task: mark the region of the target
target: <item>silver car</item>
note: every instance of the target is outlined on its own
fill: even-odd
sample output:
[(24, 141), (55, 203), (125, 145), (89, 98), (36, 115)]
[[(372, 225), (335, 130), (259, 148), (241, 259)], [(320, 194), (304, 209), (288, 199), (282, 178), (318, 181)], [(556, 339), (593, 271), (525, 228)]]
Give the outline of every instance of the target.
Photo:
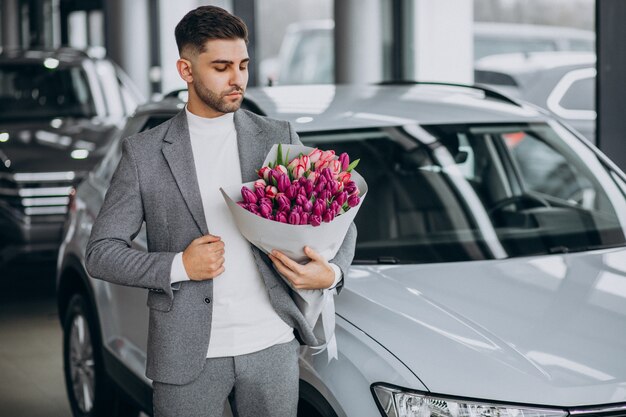
[[(339, 358), (334, 361), (303, 346), (300, 355), (300, 417), (428, 417), (509, 417), (626, 416), (626, 176), (594, 147), (545, 113), (484, 89), (434, 84), (396, 86), (313, 86), (249, 89), (247, 107), (270, 116), (291, 121), (305, 144), (336, 150), (360, 159), (359, 172), (367, 179), (370, 191), (357, 217), (358, 238), (355, 259), (335, 304)], [(84, 266), (86, 242), (120, 155), (119, 140), (74, 194), (58, 263), (58, 308), (64, 331), (64, 359), (69, 399), (75, 416), (126, 416), (151, 411), (151, 381), (145, 377), (148, 313), (146, 290), (118, 286), (89, 277)], [(174, 97), (141, 107), (126, 125), (125, 136), (153, 127), (178, 113), (185, 103)], [(137, 248), (146, 248), (145, 230), (141, 231), (133, 243)]]

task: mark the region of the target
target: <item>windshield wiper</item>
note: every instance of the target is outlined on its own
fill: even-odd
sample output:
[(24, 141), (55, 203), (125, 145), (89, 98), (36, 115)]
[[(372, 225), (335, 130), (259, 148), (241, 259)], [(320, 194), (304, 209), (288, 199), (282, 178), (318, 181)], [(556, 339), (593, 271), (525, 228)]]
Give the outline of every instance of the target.
[(562, 245), (555, 246), (548, 249), (548, 253), (553, 254), (565, 254), (575, 252), (587, 251), (596, 250), (607, 249), (620, 247), (624, 247), (625, 245), (624, 243), (615, 244), (601, 245), (602, 244), (594, 245), (586, 245), (581, 246), (573, 247)]
[(353, 260), (352, 264), (357, 265), (365, 265), (386, 264), (397, 264), (401, 261), (398, 258), (390, 256), (382, 256), (375, 259), (357, 259)]

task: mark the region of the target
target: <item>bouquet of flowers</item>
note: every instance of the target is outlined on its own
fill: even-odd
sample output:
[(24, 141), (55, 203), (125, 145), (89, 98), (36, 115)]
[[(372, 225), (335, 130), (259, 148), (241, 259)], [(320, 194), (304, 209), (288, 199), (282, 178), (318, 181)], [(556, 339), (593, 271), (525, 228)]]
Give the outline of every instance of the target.
[[(310, 259), (303, 252), (304, 246), (309, 246), (327, 260), (334, 258), (367, 193), (367, 183), (354, 169), (358, 165), (358, 160), (351, 163), (347, 154), (335, 155), (334, 151), (324, 151), (300, 145), (279, 145), (272, 147), (258, 173), (259, 179), (253, 182), (225, 187), (220, 189), (238, 227), (244, 237), (263, 252), (269, 253), (275, 248), (297, 262), (306, 262)], [(336, 347), (334, 339), (334, 290), (294, 290), (294, 300), (320, 340), (324, 341), (329, 350), (329, 357), (336, 357)]]

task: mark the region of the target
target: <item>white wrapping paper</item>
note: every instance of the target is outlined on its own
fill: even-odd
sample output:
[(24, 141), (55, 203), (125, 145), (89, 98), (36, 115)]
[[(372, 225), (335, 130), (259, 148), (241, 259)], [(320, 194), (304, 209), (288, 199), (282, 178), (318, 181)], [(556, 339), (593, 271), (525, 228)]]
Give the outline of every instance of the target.
[[(362, 204), (367, 192), (367, 183), (354, 169), (351, 173), (351, 178), (356, 184), (360, 192), (360, 203), (339, 216), (329, 223), (323, 223), (316, 227), (309, 225), (292, 225), (266, 219), (252, 213), (235, 203), (242, 200), (241, 191), (242, 184), (235, 185), (219, 188), (239, 230), (248, 241), (268, 255), (274, 248), (284, 253), (293, 260), (300, 263), (306, 263), (310, 259), (303, 253), (304, 246), (308, 246), (317, 252), (327, 261), (333, 259), (341, 246), (349, 227)], [(320, 349), (328, 348), (328, 360), (337, 359), (337, 349), (334, 335), (335, 319), (334, 297), (336, 289), (322, 290), (297, 290), (292, 287), (296, 304), (314, 330), (316, 337), (325, 344)], [(283, 145), (281, 145), (284, 158), (293, 159), (301, 153), (307, 154), (314, 149), (301, 145)], [(274, 145), (268, 154), (263, 165), (267, 166), (269, 162), (275, 162), (277, 153), (277, 145)], [(254, 181), (242, 185), (253, 190)], [(283, 277), (289, 285), (288, 280)]]

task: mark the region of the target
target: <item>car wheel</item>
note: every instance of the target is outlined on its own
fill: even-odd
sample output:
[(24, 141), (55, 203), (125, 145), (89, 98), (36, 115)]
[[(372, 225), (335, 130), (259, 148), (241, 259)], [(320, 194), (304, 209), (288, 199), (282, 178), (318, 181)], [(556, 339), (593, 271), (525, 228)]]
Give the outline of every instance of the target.
[(70, 299), (63, 322), (63, 342), (64, 370), (67, 393), (71, 409), (74, 417), (137, 417), (139, 413), (137, 409), (124, 401), (118, 389), (105, 372), (101, 351), (100, 335), (94, 316), (83, 294), (75, 294)]

